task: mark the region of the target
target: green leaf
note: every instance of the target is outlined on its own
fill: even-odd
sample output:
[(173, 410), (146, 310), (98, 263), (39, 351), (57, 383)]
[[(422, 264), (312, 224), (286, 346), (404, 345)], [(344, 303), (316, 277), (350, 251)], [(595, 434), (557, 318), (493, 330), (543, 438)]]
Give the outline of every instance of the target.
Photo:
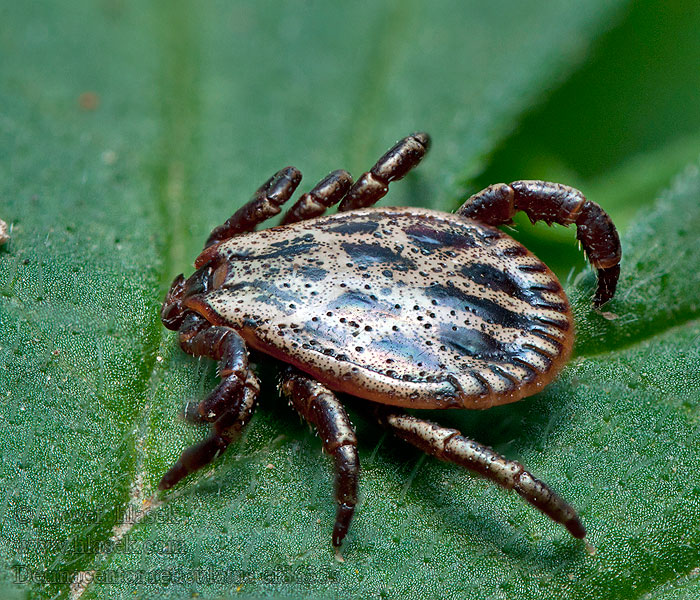
[[(259, 410), (239, 441), (211, 466), (163, 496), (153, 495), (157, 481), (184, 448), (206, 434), (177, 417), (184, 403), (204, 396), (216, 383), (215, 365), (185, 356), (158, 319), (160, 302), (172, 277), (190, 266), (209, 230), (230, 215), (273, 171), (292, 162), (305, 173), (305, 190), (335, 167), (361, 173), (396, 139), (415, 129), (431, 131), (435, 144), (422, 167), (394, 186), (385, 203), (451, 208), (524, 116), (561, 81), (578, 89), (574, 72), (603, 33), (625, 16), (626, 3), (597, 0), (578, 5), (560, 1), (534, 8), (525, 3), (363, 2), (341, 7), (323, 3), (224, 3), (42, 0), (34, 3), (7, 3), (1, 10), (0, 48), (0, 217), (11, 225), (11, 241), (0, 249), (0, 441), (2, 593), (10, 597), (332, 597), (673, 598), (694, 598), (700, 541), (700, 478), (698, 474), (698, 303), (700, 183), (696, 167), (684, 173), (655, 205), (655, 188), (640, 192), (632, 208), (613, 182), (639, 165), (663, 165), (650, 180), (659, 183), (686, 164), (694, 139), (670, 134), (653, 147), (639, 144), (578, 175), (613, 197), (611, 213), (627, 219), (619, 296), (600, 314), (588, 306), (594, 280), (587, 272), (568, 279), (579, 331), (576, 357), (555, 383), (534, 398), (479, 414), (467, 411), (430, 414), (527, 465), (580, 509), (595, 555), (518, 498), (456, 468), (425, 457), (384, 434), (364, 413), (361, 402), (349, 402), (358, 435), (362, 462), (361, 503), (339, 563), (329, 543), (333, 519), (332, 470), (316, 439), (277, 395), (274, 366), (260, 363), (263, 386)], [(673, 17), (663, 27), (690, 28), (687, 20)], [(560, 163), (570, 167), (571, 156), (559, 151)]]

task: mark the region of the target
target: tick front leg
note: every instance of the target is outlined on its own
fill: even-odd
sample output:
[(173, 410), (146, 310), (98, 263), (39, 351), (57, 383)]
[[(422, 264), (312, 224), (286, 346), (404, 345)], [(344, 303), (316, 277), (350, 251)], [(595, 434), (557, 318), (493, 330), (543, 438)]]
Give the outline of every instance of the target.
[(302, 196), (287, 212), (280, 223), (284, 225), (320, 216), (329, 208), (341, 200), (353, 184), (352, 176), (346, 170), (336, 170), (329, 174), (311, 190)]
[(258, 224), (280, 212), (282, 204), (290, 198), (301, 181), (301, 174), (299, 170), (290, 166), (279, 171), (257, 190), (250, 201), (242, 207), (222, 225), (215, 228), (211, 233), (205, 245), (206, 248), (218, 242), (242, 233), (253, 231)]
[(259, 393), (259, 383), (256, 377), (249, 371), (243, 385), (242, 389), (213, 423), (210, 435), (202, 442), (185, 449), (175, 464), (168, 470), (159, 483), (158, 488), (162, 490), (170, 489), (188, 475), (204, 467), (225, 451), (229, 444), (238, 437), (239, 433), (252, 417)]
[(186, 289), (186, 281), (182, 273), (174, 279), (163, 303), (161, 310), (161, 319), (165, 327), (171, 330), (179, 330), (185, 317), (189, 310), (182, 306), (182, 302)]
[(244, 341), (236, 330), (227, 327), (211, 325), (205, 318), (191, 311), (185, 318), (179, 333), (180, 345), (184, 351), (195, 356), (203, 356), (219, 361), (218, 372), (222, 381), (207, 398), (201, 401), (197, 408), (202, 421), (213, 422), (226, 410), (232, 399), (237, 396), (248, 374), (248, 352)]
[(593, 300), (594, 306), (601, 306), (614, 296), (620, 271), (621, 249), (618, 233), (609, 215), (597, 204), (587, 200), (581, 192), (571, 187), (555, 183), (535, 181), (517, 181), (510, 184), (495, 184), (470, 197), (456, 213), (487, 224), (498, 225), (509, 223), (516, 212), (524, 211), (533, 223), (542, 219), (548, 224), (557, 223), (567, 226), (574, 223), (577, 227), (577, 236), (591, 264), (597, 269), (598, 285)]
[(290, 368), (284, 376), (281, 388), (299, 414), (306, 420), (315, 425), (321, 438), (324, 451), (333, 457), (335, 464), (335, 498), (338, 505), (337, 513), (332, 535), (332, 542), (335, 547), (340, 546), (348, 531), (357, 501), (357, 490), (359, 474), (359, 462), (355, 432), (344, 408), (332, 392), (322, 384)]
[(197, 421), (212, 423), (212, 433), (206, 440), (185, 450), (178, 461), (165, 475), (159, 485), (159, 489), (168, 489), (188, 475), (209, 463), (226, 448), (251, 418), (259, 389), (258, 381), (248, 367), (248, 353), (244, 341), (235, 330), (225, 327), (211, 325), (206, 319), (190, 311), (184, 316), (180, 331), (180, 346), (187, 352), (196, 356), (205, 356), (219, 361), (219, 371), (222, 381), (209, 396), (198, 405)]
[(454, 463), (480, 474), (504, 488), (513, 489), (528, 502), (556, 522), (562, 524), (576, 538), (585, 538), (586, 531), (575, 510), (546, 484), (532, 476), (520, 463), (506, 459), (485, 446), (462, 436), (458, 430), (443, 427), (436, 424), (404, 413), (378, 408), (377, 412), (380, 422), (396, 435), (427, 453), (445, 461)]
[(402, 139), (383, 155), (370, 170), (362, 175), (349, 191), (340, 204), (338, 210), (342, 212), (370, 206), (374, 204), (386, 194), (390, 182), (401, 179), (422, 160), (430, 146), (430, 139), (427, 133), (418, 132)]

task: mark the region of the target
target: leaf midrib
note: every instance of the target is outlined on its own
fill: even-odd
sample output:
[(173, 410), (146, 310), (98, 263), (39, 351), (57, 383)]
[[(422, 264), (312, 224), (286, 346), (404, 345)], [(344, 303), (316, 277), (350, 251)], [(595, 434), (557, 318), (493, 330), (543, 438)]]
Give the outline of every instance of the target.
[[(161, 125), (160, 141), (156, 143), (158, 157), (152, 169), (155, 193), (156, 219), (161, 235), (156, 242), (156, 251), (160, 257), (159, 272), (160, 291), (167, 290), (175, 267), (187, 262), (182, 234), (189, 206), (187, 202), (191, 185), (188, 169), (195, 151), (193, 144), (199, 118), (200, 105), (196, 63), (198, 43), (194, 34), (196, 18), (182, 0), (170, 4), (160, 13), (169, 17), (153, 28), (161, 34), (161, 75), (157, 82), (161, 104), (158, 108)], [(162, 325), (158, 314), (154, 314), (142, 345), (146, 376), (142, 388), (144, 397), (151, 395), (158, 383), (157, 352), (169, 335)], [(144, 441), (149, 433), (151, 403), (146, 403), (137, 420), (133, 449), (135, 457), (128, 489), (138, 490), (139, 495), (128, 499), (124, 511), (133, 503), (140, 504), (147, 499), (142, 493), (143, 488), (137, 484), (144, 475)], [(107, 565), (114, 552), (97, 554), (84, 562), (86, 571)], [(71, 599), (79, 598), (94, 585), (90, 583), (71, 592)], [(157, 507), (157, 503), (144, 511), (141, 518)], [(121, 541), (128, 530), (119, 537)]]

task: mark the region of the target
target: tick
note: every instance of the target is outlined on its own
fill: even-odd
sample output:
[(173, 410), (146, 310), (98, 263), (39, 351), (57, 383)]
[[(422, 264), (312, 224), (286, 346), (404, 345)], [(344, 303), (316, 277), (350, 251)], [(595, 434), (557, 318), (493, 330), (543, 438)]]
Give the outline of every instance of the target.
[[(460, 465), (512, 490), (579, 539), (585, 537), (585, 528), (573, 507), (519, 464), (454, 430), (423, 419), (403, 409), (487, 408), (533, 395), (551, 382), (569, 358), (574, 338), (572, 313), (562, 286), (549, 268), (522, 245), (495, 227), (510, 222), (515, 212), (524, 211), (531, 220), (577, 226), (577, 237), (599, 277), (593, 303), (597, 308), (614, 296), (622, 253), (617, 232), (608, 214), (571, 187), (539, 180), (493, 185), (467, 199), (454, 215), (420, 208), (369, 208), (387, 193), (389, 182), (400, 179), (423, 158), (431, 141), (426, 133), (416, 133), (399, 141), (354, 183), (347, 171), (335, 170), (285, 212), (281, 225), (255, 232), (256, 225), (279, 213), (300, 182), (302, 174), (294, 167), (283, 168), (260, 187), (251, 200), (223, 224), (212, 231), (190, 277), (177, 276), (164, 301), (161, 317), (166, 328), (177, 330), (183, 351), (219, 361), (220, 385), (188, 415), (191, 420), (212, 425), (208, 439), (185, 450), (158, 485), (166, 490), (222, 453), (252, 417), (260, 387), (248, 361), (248, 347), (286, 363), (280, 387), (298, 413), (317, 428), (325, 451), (334, 459), (337, 512), (331, 543), (339, 547), (347, 533), (357, 502), (359, 462), (355, 431), (336, 393), (341, 392), (367, 400), (378, 420), (390, 431), (429, 454)], [(338, 213), (326, 216), (322, 213), (339, 201)]]

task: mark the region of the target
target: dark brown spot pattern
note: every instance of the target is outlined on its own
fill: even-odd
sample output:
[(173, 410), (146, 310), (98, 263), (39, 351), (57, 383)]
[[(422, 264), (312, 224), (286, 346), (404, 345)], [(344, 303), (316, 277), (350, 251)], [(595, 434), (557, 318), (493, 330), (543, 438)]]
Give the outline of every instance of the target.
[(574, 337), (570, 308), (557, 278), (541, 261), (503, 232), (461, 216), (420, 209), (370, 208), (313, 219), (256, 233), (238, 235), (207, 251), (207, 264), (214, 268), (226, 264), (225, 277), (217, 277), (218, 288), (203, 293), (190, 305), (213, 321), (235, 328), (251, 346), (294, 365), (326, 384), (330, 389), (389, 404), (422, 408), (462, 407), (483, 408), (527, 397), (551, 381), (568, 358)]

